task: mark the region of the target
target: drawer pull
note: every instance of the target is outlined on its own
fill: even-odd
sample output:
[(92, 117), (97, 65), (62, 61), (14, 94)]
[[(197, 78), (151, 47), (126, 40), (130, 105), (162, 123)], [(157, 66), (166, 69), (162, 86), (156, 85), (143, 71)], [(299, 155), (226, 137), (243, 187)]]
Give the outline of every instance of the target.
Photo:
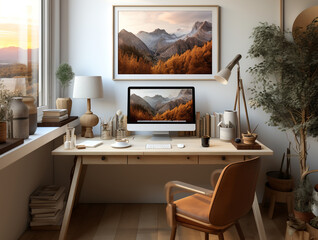
[(189, 160), (191, 158), (189, 156), (185, 159)]
[(140, 158), (138, 155), (137, 157), (138, 161)]
[(107, 157), (103, 156), (102, 155), (101, 160), (105, 161), (103, 160), (106, 160), (106, 158)]
[(226, 160), (226, 156), (222, 156), (222, 158), (221, 158), (223, 161)]

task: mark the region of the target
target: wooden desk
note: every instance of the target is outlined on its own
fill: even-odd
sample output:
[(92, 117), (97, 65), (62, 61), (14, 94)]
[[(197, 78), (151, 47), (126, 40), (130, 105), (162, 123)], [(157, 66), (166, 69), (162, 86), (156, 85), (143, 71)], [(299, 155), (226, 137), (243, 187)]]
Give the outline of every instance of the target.
[[(95, 164), (121, 164), (136, 165), (140, 164), (144, 165), (151, 164), (191, 164), (195, 165), (198, 164), (202, 165), (206, 164), (221, 165), (227, 164), (238, 161), (241, 161), (250, 156), (257, 156), (272, 155), (273, 151), (260, 143), (263, 149), (259, 150), (237, 150), (231, 143), (222, 141), (215, 139), (210, 139), (210, 147), (206, 148), (201, 147), (201, 139), (197, 138), (181, 138), (183, 137), (174, 138), (169, 142), (159, 142), (162, 143), (170, 143), (173, 149), (145, 149), (145, 143), (157, 143), (150, 141), (150, 136), (136, 136), (134, 137), (129, 137), (131, 147), (118, 149), (110, 146), (115, 140), (104, 140), (102, 145), (95, 148), (88, 148), (80, 150), (76, 149), (72, 150), (64, 150), (62, 145), (52, 152), (53, 155), (72, 155), (77, 156), (74, 172), (67, 202), (66, 208), (60, 233), (59, 240), (65, 240), (76, 195), (80, 191), (77, 191), (79, 184), (82, 172), (85, 173), (87, 165)], [(260, 238), (260, 240), (266, 240), (265, 232), (256, 195), (253, 203), (253, 212)], [(184, 148), (177, 148), (178, 143), (185, 144)], [(87, 138), (81, 138), (76, 142), (79, 144)], [(91, 140), (100, 140), (98, 137)]]

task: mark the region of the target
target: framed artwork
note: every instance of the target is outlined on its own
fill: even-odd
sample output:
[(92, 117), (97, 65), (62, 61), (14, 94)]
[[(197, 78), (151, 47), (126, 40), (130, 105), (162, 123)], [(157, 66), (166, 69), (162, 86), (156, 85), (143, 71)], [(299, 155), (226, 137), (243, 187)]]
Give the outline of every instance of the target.
[(113, 6), (113, 80), (213, 80), (213, 76), (219, 71), (219, 6), (210, 5), (206, 6), (141, 6)]

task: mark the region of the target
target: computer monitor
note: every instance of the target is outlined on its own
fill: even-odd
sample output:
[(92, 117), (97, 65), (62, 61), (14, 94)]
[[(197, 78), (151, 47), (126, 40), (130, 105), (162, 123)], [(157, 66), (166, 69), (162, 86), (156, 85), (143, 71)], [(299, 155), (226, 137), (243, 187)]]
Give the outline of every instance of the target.
[(127, 130), (132, 131), (151, 131), (155, 134), (165, 133), (169, 133), (169, 131), (195, 131), (195, 91), (194, 87), (129, 87), (128, 89)]

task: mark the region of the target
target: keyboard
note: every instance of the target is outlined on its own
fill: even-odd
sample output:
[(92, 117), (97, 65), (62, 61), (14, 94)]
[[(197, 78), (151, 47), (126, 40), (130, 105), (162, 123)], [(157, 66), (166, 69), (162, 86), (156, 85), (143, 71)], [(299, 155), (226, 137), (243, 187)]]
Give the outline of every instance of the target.
[(146, 144), (145, 148), (148, 149), (171, 149), (171, 144)]

